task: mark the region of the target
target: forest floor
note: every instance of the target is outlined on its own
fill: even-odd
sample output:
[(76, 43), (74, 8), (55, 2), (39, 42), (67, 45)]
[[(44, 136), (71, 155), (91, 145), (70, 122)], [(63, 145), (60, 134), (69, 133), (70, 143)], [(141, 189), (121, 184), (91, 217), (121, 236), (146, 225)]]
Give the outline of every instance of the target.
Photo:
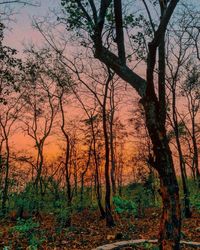
[[(31, 220), (34, 226), (31, 226), (27, 224), (19, 224), (19, 221), (12, 221), (8, 219), (2, 219), (0, 222), (0, 248), (5, 250), (10, 249), (18, 250), (19, 249), (26, 249), (63, 250), (82, 249), (89, 250), (99, 246), (121, 240), (138, 239), (156, 239), (158, 235), (160, 211), (159, 209), (146, 209), (143, 218), (136, 218), (129, 216), (115, 215), (116, 225), (114, 228), (108, 228), (105, 224), (105, 220), (101, 220), (97, 211), (85, 210), (74, 215), (72, 219), (72, 226), (68, 228), (62, 228), (55, 218), (52, 214), (43, 214), (38, 218)], [(192, 219), (183, 219), (182, 231), (181, 235), (183, 240), (200, 242), (200, 215), (197, 211), (193, 211)], [(127, 248), (130, 249), (145, 249), (143, 248)], [(190, 249), (188, 247), (182, 249)]]

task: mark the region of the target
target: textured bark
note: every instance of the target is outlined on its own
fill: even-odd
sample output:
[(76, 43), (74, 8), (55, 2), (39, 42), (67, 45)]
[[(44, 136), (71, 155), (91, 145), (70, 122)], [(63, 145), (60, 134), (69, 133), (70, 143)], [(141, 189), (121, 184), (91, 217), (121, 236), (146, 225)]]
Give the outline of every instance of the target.
[[(157, 43), (154, 41), (149, 44), (149, 52), (147, 62), (147, 86), (146, 95), (141, 101), (144, 107), (146, 119), (146, 123), (149, 134), (153, 145), (153, 149), (155, 156), (155, 163), (154, 165), (159, 174), (160, 182), (160, 193), (162, 198), (163, 204), (163, 208), (160, 226), (159, 241), (160, 249), (179, 249), (180, 234), (181, 222), (181, 214), (179, 198), (179, 190), (174, 167), (171, 150), (170, 150), (165, 128), (165, 122), (166, 116), (165, 112), (166, 106), (163, 107), (165, 101), (162, 99), (166, 97), (163, 93), (159, 93), (159, 100), (155, 94), (154, 81), (154, 71), (156, 60)], [(164, 79), (164, 65), (160, 65), (159, 68), (161, 68), (161, 73), (159, 70), (159, 81)], [(160, 38), (162, 45), (164, 34), (161, 33), (162, 38)], [(160, 86), (162, 90), (165, 94), (164, 86)], [(163, 60), (161, 64), (166, 64)], [(164, 83), (159, 82), (159, 85)]]
[(156, 118), (155, 113), (155, 108), (156, 106), (148, 102), (144, 105), (146, 113), (147, 125), (151, 139), (153, 143), (153, 147), (154, 153), (156, 157), (155, 163), (155, 167), (159, 173), (160, 183), (160, 193), (162, 198), (163, 204), (163, 208), (160, 226), (159, 241), (160, 245), (160, 249), (179, 249), (180, 234), (181, 218), (181, 212), (179, 198), (179, 190), (172, 159), (172, 154), (169, 147), (166, 135), (166, 132), (160, 129), (158, 121), (153, 120)]
[[(161, 187), (160, 189), (163, 202), (163, 209), (160, 228), (159, 241), (160, 249), (169, 250), (179, 249), (181, 217), (179, 198), (179, 191), (173, 163), (172, 156), (166, 134), (165, 127), (165, 97), (164, 86), (161, 87), (159, 97), (156, 96), (154, 82), (154, 74), (156, 62), (156, 53), (158, 48), (163, 40), (163, 35), (164, 35), (170, 20), (179, 0), (159, 1), (160, 5), (164, 4), (165, 10), (158, 24), (157, 29), (154, 33), (154, 37), (149, 45), (149, 48), (147, 62), (147, 70), (146, 81), (126, 65), (122, 51), (125, 48), (123, 40), (118, 45), (118, 55), (114, 54), (109, 48), (104, 47), (102, 38), (106, 13), (112, 1), (110, 0), (101, 0), (99, 14), (97, 20), (94, 20), (95, 28), (91, 35), (91, 37), (94, 43), (94, 56), (110, 68), (124, 80), (130, 84), (137, 91), (141, 98), (141, 103), (143, 104), (145, 112), (147, 128), (153, 145), (153, 150), (156, 158), (155, 167), (159, 174)], [(115, 12), (115, 27), (117, 27), (117, 23), (121, 24), (122, 10), (120, 14)], [(86, 20), (91, 23), (91, 18), (85, 15)], [(119, 32), (123, 32), (123, 28), (119, 26)], [(106, 173), (109, 167), (105, 166), (105, 171)], [(106, 185), (109, 186), (108, 179)], [(106, 206), (107, 211), (110, 206)], [(77, 1), (80, 5), (81, 1)], [(119, 38), (116, 42), (119, 43)]]

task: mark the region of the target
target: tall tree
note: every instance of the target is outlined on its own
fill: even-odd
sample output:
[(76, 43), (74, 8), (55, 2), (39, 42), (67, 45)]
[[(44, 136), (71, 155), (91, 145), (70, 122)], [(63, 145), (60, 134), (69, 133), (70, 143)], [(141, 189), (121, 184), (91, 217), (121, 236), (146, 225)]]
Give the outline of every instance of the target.
[[(172, 40), (167, 49), (167, 54), (166, 58), (167, 64), (167, 70), (166, 79), (168, 88), (170, 92), (168, 98), (168, 103), (169, 111), (172, 111), (168, 117), (171, 125), (174, 132), (174, 136), (176, 143), (176, 147), (178, 154), (180, 170), (181, 177), (184, 196), (183, 198), (184, 202), (184, 216), (187, 218), (191, 217), (190, 203), (189, 190), (188, 186), (186, 168), (185, 159), (183, 151), (183, 147), (181, 143), (182, 130), (181, 129), (183, 124), (179, 116), (182, 110), (178, 109), (178, 104), (180, 100), (178, 98), (178, 93), (180, 93), (181, 82), (183, 81), (183, 71), (185, 71), (184, 67), (186, 63), (189, 59), (190, 52), (189, 51), (190, 47), (187, 45), (190, 43), (190, 39), (186, 34), (186, 28), (188, 24), (185, 20), (184, 14), (177, 22), (178, 28), (177, 30), (171, 31), (168, 35), (168, 39)], [(169, 37), (173, 36), (173, 39), (169, 38)]]
[[(77, 1), (79, 0), (68, 1), (62, 0), (61, 2), (64, 10), (67, 14), (67, 24), (69, 29), (79, 30), (79, 34), (83, 37), (85, 31), (87, 31), (93, 44), (94, 56), (109, 67), (125, 81), (129, 83), (137, 92), (142, 97), (140, 101), (144, 107), (147, 127), (153, 146), (155, 157), (155, 161), (154, 168), (158, 171), (160, 180), (160, 191), (163, 202), (163, 208), (160, 227), (159, 240), (160, 249), (179, 249), (181, 221), (181, 217), (179, 197), (179, 190), (174, 167), (171, 151), (168, 142), (165, 125), (166, 116), (165, 93), (165, 57), (164, 59), (165, 36), (166, 30), (175, 9), (179, 1), (178, 0), (164, 1), (159, 0), (160, 12), (160, 18), (154, 26), (151, 15), (147, 7), (147, 13), (149, 17), (153, 33), (152, 39), (148, 43), (148, 50), (146, 58), (147, 65), (146, 80), (141, 77), (130, 68), (126, 62), (126, 58), (123, 20), (126, 18), (123, 15), (122, 0), (115, 1), (113, 6), (111, 0), (101, 0), (99, 4), (94, 1)], [(157, 60), (157, 54), (158, 50), (159, 64), (158, 96), (156, 92), (154, 73)], [(114, 12), (114, 19), (110, 16)], [(113, 33), (113, 25), (116, 36)]]
[(23, 96), (24, 104), (26, 111), (26, 115), (22, 119), (24, 124), (23, 128), (27, 135), (32, 139), (35, 144), (35, 147), (37, 151), (36, 162), (36, 168), (35, 185), (37, 194), (43, 194), (42, 187), (42, 175), (44, 160), (44, 148), (46, 141), (50, 134), (52, 130), (53, 124), (54, 119), (56, 115), (58, 107), (57, 101), (55, 95), (55, 82), (49, 77), (48, 72), (48, 65), (49, 61), (45, 58), (46, 52), (45, 50), (39, 53), (33, 50), (29, 51), (29, 57), (26, 62), (24, 68), (24, 76), (23, 85), (24, 91)]
[(4, 183), (2, 189), (2, 210), (4, 214), (6, 211), (6, 204), (8, 197), (9, 186), (10, 164), (10, 136), (12, 132), (13, 126), (18, 118), (19, 118), (19, 114), (22, 108), (20, 101), (20, 97), (21, 95), (19, 91), (19, 76), (21, 68), (21, 61), (16, 58), (16, 50), (9, 47), (3, 45), (3, 41), (4, 35), (3, 36), (4, 25), (0, 23), (0, 132), (1, 140), (0, 151), (1, 165), (0, 163), (2, 173), (3, 175), (3, 169), (5, 169), (5, 177), (1, 179)]
[(189, 116), (189, 124), (191, 124), (191, 128), (189, 128), (189, 126), (185, 124), (188, 134), (191, 139), (192, 149), (192, 169), (194, 170), (196, 181), (197, 179), (198, 186), (200, 189), (200, 180), (199, 159), (198, 140), (198, 136), (200, 131), (198, 123), (198, 119), (200, 108), (200, 74), (199, 70), (196, 65), (192, 65), (188, 67), (187, 68), (187, 72), (186, 79), (182, 85), (182, 95), (186, 97), (187, 101), (187, 108)]

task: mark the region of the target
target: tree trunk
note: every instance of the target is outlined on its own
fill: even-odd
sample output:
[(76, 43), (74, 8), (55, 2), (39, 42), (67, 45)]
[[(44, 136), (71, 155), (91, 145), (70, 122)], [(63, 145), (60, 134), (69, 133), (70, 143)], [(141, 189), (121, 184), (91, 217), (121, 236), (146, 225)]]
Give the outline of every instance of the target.
[(116, 193), (116, 179), (115, 175), (116, 169), (115, 152), (114, 141), (114, 134), (113, 127), (114, 123), (115, 107), (115, 101), (114, 99), (115, 95), (114, 88), (114, 84), (112, 81), (111, 85), (110, 96), (110, 122), (109, 120), (110, 126), (110, 146), (111, 164), (111, 178), (112, 188), (112, 192), (115, 197)]
[(173, 119), (173, 127), (175, 134), (176, 141), (178, 152), (179, 157), (179, 161), (181, 176), (183, 190), (184, 198), (183, 197), (184, 203), (184, 215), (186, 218), (190, 218), (191, 216), (190, 204), (189, 191), (187, 183), (187, 178), (185, 164), (183, 155), (180, 141), (179, 136), (179, 130), (177, 118), (176, 107), (176, 88), (175, 84), (177, 83), (174, 83), (172, 87), (172, 107), (173, 115), (172, 113)]
[(71, 188), (70, 176), (69, 167), (70, 148), (70, 142), (69, 137), (66, 132), (65, 133), (63, 129), (63, 133), (65, 136), (66, 142), (66, 146), (65, 163), (65, 174), (66, 184), (67, 200), (67, 208), (69, 212), (68, 217), (66, 219), (65, 226), (67, 227), (71, 226), (71, 203), (72, 199)]
[(181, 212), (179, 198), (179, 189), (174, 167), (171, 150), (170, 150), (166, 133), (165, 129), (162, 123), (160, 124), (159, 114), (158, 109), (159, 106), (156, 99), (152, 100), (147, 100), (143, 103), (145, 111), (147, 127), (153, 146), (153, 150), (156, 158), (155, 161), (154, 168), (158, 171), (160, 180), (160, 193), (162, 198), (163, 206), (162, 215), (160, 224), (159, 239), (159, 243), (160, 249), (167, 250), (178, 250), (179, 248), (180, 235), (181, 221)]
[(6, 143), (6, 171), (5, 176), (4, 185), (2, 193), (2, 213), (5, 214), (6, 212), (6, 202), (8, 198), (9, 181), (9, 174), (10, 162), (9, 164), (10, 158), (10, 151), (9, 144), (7, 136), (5, 141)]
[(110, 157), (109, 141), (107, 127), (107, 121), (106, 104), (108, 88), (108, 85), (110, 81), (110, 74), (106, 83), (104, 97), (104, 102), (102, 108), (102, 112), (103, 118), (102, 116), (103, 122), (104, 141), (105, 147), (105, 182), (106, 186), (105, 203), (106, 221), (107, 226), (111, 227), (115, 225), (114, 222), (111, 211), (111, 200), (110, 202), (111, 194), (110, 176), (110, 172), (109, 155)]
[(199, 165), (198, 156), (199, 158), (198, 152), (198, 148), (196, 139), (195, 130), (195, 120), (193, 116), (192, 123), (192, 141), (194, 153), (193, 162), (194, 163), (193, 166), (194, 164), (195, 173), (197, 181), (197, 184), (200, 190), (200, 176)]
[[(113, 124), (110, 124), (110, 143), (111, 159), (111, 177), (112, 189), (113, 195), (116, 195), (116, 188), (115, 173), (115, 168), (116, 170), (115, 164), (116, 166), (115, 161), (114, 145), (113, 140)], [(110, 122), (113, 123), (113, 121)]]
[(179, 138), (175, 138), (177, 139), (177, 143), (179, 155), (179, 161), (181, 173), (182, 184), (183, 188), (184, 200), (184, 215), (186, 218), (190, 218), (192, 214), (190, 208), (190, 203), (189, 192), (187, 183), (187, 179), (185, 165), (183, 157), (180, 143)]
[(174, 184), (176, 183), (176, 178), (174, 181), (174, 176), (169, 172), (167, 170), (167, 175), (160, 179), (161, 184), (160, 187), (163, 204), (163, 208), (160, 226), (159, 239), (159, 243), (160, 249), (167, 250), (178, 250), (179, 248), (180, 235), (181, 219), (181, 213), (179, 199), (178, 184)]
[[(163, 210), (160, 229), (159, 240), (160, 249), (171, 250), (179, 249), (181, 218), (181, 213), (179, 199), (179, 190), (170, 148), (167, 139), (165, 128), (166, 107), (162, 105), (165, 104), (165, 83), (163, 82), (159, 91), (159, 98), (157, 98), (156, 91), (154, 84), (154, 79), (155, 67), (157, 60), (157, 50), (164, 38), (166, 30), (172, 15), (179, 1), (180, 0), (174, 0), (170, 1), (158, 1), (165, 9), (157, 28), (154, 33), (154, 37), (148, 46), (147, 69), (146, 81), (128, 67), (125, 63), (124, 56), (119, 52), (124, 50), (124, 39), (116, 40), (118, 47), (118, 56), (108, 49), (104, 47), (102, 39), (102, 31), (103, 31), (106, 12), (112, 1), (101, 1), (102, 4), (100, 10), (100, 21), (97, 23), (94, 34), (92, 37), (95, 48), (94, 56), (103, 62), (124, 80), (134, 87), (134, 88), (142, 98), (140, 102), (143, 104), (145, 112), (147, 128), (151, 139), (155, 156), (156, 157), (155, 166), (159, 174), (161, 186), (161, 194), (163, 202)], [(118, 22), (118, 29), (115, 29), (119, 36), (123, 31), (123, 26), (119, 27), (121, 22), (116, 18), (115, 22)], [(165, 75), (160, 78), (161, 80), (165, 78)], [(119, 19), (121, 19), (122, 11), (121, 11)], [(166, 62), (163, 59), (161, 63)], [(164, 73), (162, 69), (162, 75)]]
[(83, 171), (81, 174), (81, 185), (80, 198), (81, 206), (83, 203), (84, 187), (84, 178), (86, 173), (87, 173), (90, 163), (91, 157), (91, 153), (93, 140), (91, 140), (88, 152), (88, 157), (85, 169)]
[(100, 185), (99, 170), (99, 166), (97, 154), (96, 145), (96, 138), (94, 128), (93, 120), (91, 120), (91, 127), (93, 139), (93, 151), (94, 157), (95, 169), (95, 173), (96, 189), (96, 193), (97, 201), (99, 209), (101, 216), (102, 219), (106, 218), (105, 217), (105, 213), (102, 203), (101, 190)]

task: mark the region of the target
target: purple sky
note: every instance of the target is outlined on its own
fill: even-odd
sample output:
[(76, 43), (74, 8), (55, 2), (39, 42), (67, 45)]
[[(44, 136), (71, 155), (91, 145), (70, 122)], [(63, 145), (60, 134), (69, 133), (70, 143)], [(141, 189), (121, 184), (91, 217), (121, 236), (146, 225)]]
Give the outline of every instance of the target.
[(40, 42), (41, 41), (41, 37), (39, 33), (32, 28), (32, 18), (39, 18), (47, 15), (60, 4), (60, 0), (40, 0), (40, 7), (28, 6), (29, 5), (22, 7), (16, 6), (17, 12), (18, 13), (14, 15), (15, 22), (10, 22), (9, 25), (9, 30), (6, 30), (4, 43), (9, 46), (15, 48), (21, 52), (23, 49), (23, 43), (27, 44), (31, 42), (36, 43)]

